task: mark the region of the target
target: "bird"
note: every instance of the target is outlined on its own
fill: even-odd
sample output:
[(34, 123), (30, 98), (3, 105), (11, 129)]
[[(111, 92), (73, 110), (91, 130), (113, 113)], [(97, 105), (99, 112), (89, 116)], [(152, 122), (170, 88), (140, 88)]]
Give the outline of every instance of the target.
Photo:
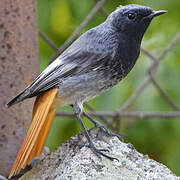
[(114, 86), (127, 76), (134, 66), (139, 56), (142, 39), (153, 18), (166, 13), (166, 10), (154, 11), (152, 8), (136, 4), (128, 4), (130, 5), (120, 6), (108, 16), (106, 20), (101, 24), (87, 31), (78, 38), (54, 61), (28, 86), (19, 94), (9, 102), (7, 104), (7, 108), (26, 99), (37, 96), (34, 105), (32, 112), (32, 121), (21, 148), (14, 162), (9, 178), (17, 174), (30, 163), (35, 157), (39, 157), (42, 152), (58, 106), (65, 106), (69, 105), (73, 107), (74, 113), (81, 125), (85, 136), (87, 140), (87, 146), (99, 157), (105, 156), (111, 160), (116, 159), (106, 154), (103, 150), (96, 148), (86, 128), (83, 123), (82, 118), (83, 113), (87, 117), (97, 126), (110, 135), (115, 135), (102, 126), (83, 110), (83, 103), (101, 94)]

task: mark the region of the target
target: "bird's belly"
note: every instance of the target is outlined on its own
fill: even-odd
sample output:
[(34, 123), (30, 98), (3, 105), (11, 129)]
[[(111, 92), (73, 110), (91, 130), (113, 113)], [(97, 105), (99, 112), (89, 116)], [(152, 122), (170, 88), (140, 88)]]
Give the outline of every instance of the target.
[(59, 106), (64, 106), (74, 104), (75, 102), (79, 102), (83, 103), (90, 100), (91, 99), (92, 99), (97, 96), (101, 94), (101, 92), (96, 89), (92, 90), (93, 89), (87, 89), (86, 91), (82, 90), (75, 91), (67, 94), (68, 95), (64, 95), (64, 92), (62, 97), (61, 92), (61, 88), (59, 91), (59, 95), (57, 99), (57, 104), (61, 105)]
[(128, 65), (128, 67), (126, 67), (120, 64), (116, 64), (106, 71), (97, 71), (99, 72), (94, 71), (84, 74), (77, 76), (69, 77), (61, 82), (59, 85), (59, 91), (60, 105), (63, 106), (73, 104), (76, 102), (82, 102), (82, 103), (91, 99), (114, 86), (124, 78), (129, 73), (133, 66), (134, 65)]
[(65, 100), (60, 103), (61, 106), (73, 104), (76, 102), (82, 102), (87, 101), (100, 94), (104, 88), (106, 81), (104, 76), (103, 73), (91, 72), (89, 73), (77, 76), (70, 77), (63, 80), (59, 85), (59, 97), (61, 100), (62, 96)]
[(82, 103), (90, 100), (99, 95), (105, 91), (109, 89), (118, 83), (121, 79), (115, 78), (117, 79), (111, 80), (101, 79), (101, 81), (99, 81), (97, 80), (92, 82), (90, 81), (86, 83), (81, 83), (75, 84), (72, 86), (67, 85), (66, 88), (64, 85), (59, 87), (59, 92), (58, 103), (60, 106), (64, 106), (73, 104), (76, 102), (82, 102)]

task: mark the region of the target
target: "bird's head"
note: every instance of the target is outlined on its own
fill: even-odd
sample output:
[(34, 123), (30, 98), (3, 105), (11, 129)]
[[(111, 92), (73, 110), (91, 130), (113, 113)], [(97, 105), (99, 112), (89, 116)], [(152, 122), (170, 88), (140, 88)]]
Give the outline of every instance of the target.
[(107, 19), (107, 22), (111, 24), (110, 25), (118, 31), (120, 32), (124, 32), (128, 34), (131, 36), (137, 37), (140, 41), (141, 40), (152, 19), (162, 14), (166, 13), (167, 12), (163, 10), (159, 11), (155, 11), (148, 7), (135, 4), (131, 4), (131, 5), (122, 6), (118, 7), (115, 11), (111, 13)]

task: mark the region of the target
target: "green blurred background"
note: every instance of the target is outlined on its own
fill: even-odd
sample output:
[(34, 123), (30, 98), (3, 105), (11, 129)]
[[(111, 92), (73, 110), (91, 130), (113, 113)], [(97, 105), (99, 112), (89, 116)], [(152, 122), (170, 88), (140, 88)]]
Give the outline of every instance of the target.
[[(180, 119), (128, 119), (122, 118), (121, 120), (120, 133), (127, 136), (126, 141), (133, 143), (137, 150), (145, 154), (147, 154), (152, 158), (167, 165), (175, 174), (180, 175)], [(38, 13), (39, 29), (43, 32), (59, 47), (68, 39), (74, 30), (78, 27), (94, 6), (94, 2), (91, 0), (38, 0)], [(175, 0), (171, 1), (167, 0), (134, 0), (130, 1), (126, 0), (107, 0), (104, 6), (108, 13), (113, 11), (117, 6), (126, 4), (135, 3), (152, 7), (155, 10), (166, 9), (168, 13), (154, 20), (147, 32), (143, 40), (142, 46), (147, 50), (157, 57), (174, 37), (180, 29), (180, 0)], [(147, 75), (147, 70), (152, 62), (142, 53), (135, 67), (125, 80), (109, 91), (94, 99), (89, 102), (96, 110), (109, 111), (118, 110), (127, 100), (140, 85)], [(176, 104), (180, 105), (180, 44), (178, 44), (165, 58), (162, 62), (155, 77), (160, 85), (168, 94)], [(75, 118), (61, 118), (55, 118), (47, 143), (51, 150), (55, 150), (55, 148), (76, 134), (81, 131), (81, 127)], [(154, 86), (150, 84), (141, 95), (129, 110), (134, 111), (152, 112), (157, 111), (174, 111), (161, 96)], [(39, 39), (41, 71), (47, 66), (51, 58), (56, 52), (41, 38)], [(106, 19), (98, 12), (91, 22), (86, 27), (82, 33), (95, 26), (101, 23)], [(60, 108), (59, 111), (73, 111), (70, 107)], [(85, 124), (89, 128), (93, 126), (90, 122), (85, 120)]]

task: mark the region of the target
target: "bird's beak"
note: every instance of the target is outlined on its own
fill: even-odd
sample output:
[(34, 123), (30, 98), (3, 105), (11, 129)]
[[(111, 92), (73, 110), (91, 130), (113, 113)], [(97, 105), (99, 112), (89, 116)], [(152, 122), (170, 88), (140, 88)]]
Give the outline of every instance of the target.
[(154, 11), (149, 15), (145, 17), (151, 19), (155, 17), (163, 14), (167, 12), (168, 11), (162, 10), (158, 11)]

